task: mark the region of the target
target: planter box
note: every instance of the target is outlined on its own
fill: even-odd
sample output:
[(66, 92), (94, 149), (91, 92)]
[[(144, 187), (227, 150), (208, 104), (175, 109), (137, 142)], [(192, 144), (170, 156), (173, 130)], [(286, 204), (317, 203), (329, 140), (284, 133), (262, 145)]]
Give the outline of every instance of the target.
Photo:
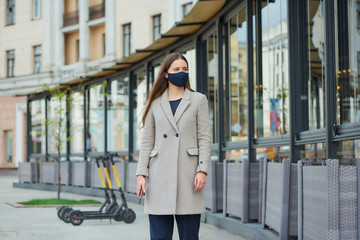
[(207, 178), (207, 182), (204, 191), (205, 202), (205, 206), (206, 208), (211, 210), (213, 213), (222, 211), (223, 207), (223, 163), (218, 162), (214, 161), (210, 161), (209, 169)]
[[(61, 184), (64, 185), (68, 186), (70, 185), (72, 181), (71, 182), (72, 174), (72, 162), (66, 161), (60, 163), (61, 169), (60, 176), (61, 174)], [(55, 182), (56, 184), (57, 182), (57, 178)], [(57, 177), (57, 173), (56, 171), (56, 175)], [(56, 164), (57, 166), (57, 163)]]
[(19, 171), (18, 169), (19, 178), (19, 182), (22, 183), (37, 183), (38, 181), (38, 163), (36, 162), (21, 162), (19, 165)]
[(57, 164), (54, 163), (56, 162), (41, 162), (40, 165), (40, 183), (45, 184), (56, 184), (57, 182)]
[(73, 186), (90, 187), (91, 183), (91, 162), (83, 161), (79, 161), (81, 162), (72, 162), (72, 184)]
[(298, 199), (297, 194), (298, 190), (297, 183), (297, 164), (291, 164), (289, 159), (284, 159), (282, 163), (272, 163), (264, 162), (264, 171), (263, 206), (262, 223), (263, 227), (268, 226), (270, 227), (279, 233), (279, 239), (287, 239), (291, 236), (297, 236), (297, 205)]
[(339, 160), (326, 160), (326, 166), (305, 166), (301, 160), (298, 164), (299, 198), (298, 212), (299, 210), (299, 222), (298, 239), (325, 239), (359, 239), (360, 227), (359, 219), (360, 211), (360, 200), (359, 202), (360, 186), (359, 182), (360, 174), (360, 161), (359, 159), (356, 166), (339, 166)]
[(260, 194), (259, 196), (260, 188), (259, 182), (260, 176), (259, 163), (250, 163), (247, 159), (242, 162), (238, 163), (233, 163), (225, 161), (224, 162), (224, 214), (241, 218), (242, 222), (247, 222), (251, 219), (252, 220), (257, 220), (261, 219), (259, 208), (260, 204)]
[(137, 166), (137, 162), (129, 162), (127, 161), (125, 162), (126, 166), (126, 192), (133, 193), (137, 194), (136, 193), (137, 181), (136, 172)]

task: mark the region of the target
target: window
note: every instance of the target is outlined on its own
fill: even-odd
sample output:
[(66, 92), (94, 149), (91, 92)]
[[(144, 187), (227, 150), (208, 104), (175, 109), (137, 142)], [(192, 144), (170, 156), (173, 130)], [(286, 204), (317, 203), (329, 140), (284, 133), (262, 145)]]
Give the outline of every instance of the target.
[(158, 15), (153, 17), (153, 41), (155, 41), (161, 37), (161, 15)]
[(125, 24), (127, 25), (123, 25), (123, 56), (126, 57), (130, 55), (131, 49), (131, 24)]
[(7, 0), (7, 25), (15, 24), (15, 0)]
[(7, 77), (12, 77), (14, 76), (15, 54), (15, 50), (9, 50), (11, 51), (7, 51)]
[(13, 132), (11, 131), (5, 131), (5, 153), (6, 163), (12, 163), (13, 161)]
[(182, 5), (183, 14), (183, 18), (184, 17), (189, 13), (192, 8), (192, 2), (189, 2), (189, 3)]
[(106, 36), (104, 32), (103, 37), (103, 56), (107, 55), (106, 54)]
[(76, 55), (77, 53), (76, 57), (76, 61), (78, 62), (80, 57), (80, 46), (79, 39), (77, 39), (76, 42)]
[(40, 73), (41, 71), (41, 60), (42, 54), (41, 45), (37, 46), (34, 46), (34, 73)]
[(33, 19), (40, 19), (42, 14), (41, 9), (41, 0), (33, 0)]

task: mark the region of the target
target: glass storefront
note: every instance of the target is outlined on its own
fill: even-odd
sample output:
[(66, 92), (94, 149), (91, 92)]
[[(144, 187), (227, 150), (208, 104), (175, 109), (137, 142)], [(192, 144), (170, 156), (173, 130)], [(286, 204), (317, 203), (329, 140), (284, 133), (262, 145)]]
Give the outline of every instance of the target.
[[(84, 123), (84, 92), (76, 92), (72, 94), (73, 100), (71, 104), (70, 121), (71, 149), (71, 153), (83, 153), (84, 151), (84, 136), (85, 132)], [(90, 141), (89, 144), (90, 146)]]
[(134, 103), (134, 110), (133, 108), (134, 115), (133, 126), (134, 126), (133, 130), (134, 136), (134, 149), (138, 150), (140, 149), (142, 133), (142, 124), (141, 122), (144, 111), (146, 106), (148, 93), (147, 92), (147, 78), (146, 71), (144, 70), (139, 72), (138, 72), (135, 77), (136, 81), (136, 85), (133, 91)]
[(335, 6), (337, 14), (335, 17), (335, 41), (336, 53), (337, 91), (337, 123), (340, 124), (355, 122), (360, 122), (360, 70), (359, 72), (360, 64), (360, 5), (359, 1), (353, 0), (337, 0)]
[(286, 159), (290, 157), (290, 147), (288, 146), (278, 146), (280, 147), (276, 147), (258, 148), (256, 150), (256, 160), (262, 159), (262, 158), (270, 160), (273, 162), (282, 162), (283, 159)]
[(48, 129), (48, 148), (50, 154), (58, 154), (58, 146), (61, 153), (66, 153), (66, 143), (67, 145), (66, 138), (67, 138), (66, 133), (66, 100), (64, 96), (60, 102), (59, 98), (54, 97), (50, 99), (48, 103), (48, 116), (49, 120)]
[(217, 32), (213, 32), (206, 40), (207, 54), (207, 78), (208, 88), (207, 95), (209, 103), (210, 113), (210, 120), (213, 144), (214, 143), (218, 142), (218, 133), (217, 129), (218, 123), (218, 99), (219, 101), (218, 94), (218, 68), (217, 45)]
[(360, 139), (354, 139), (356, 140), (351, 140), (339, 142), (338, 144), (337, 155), (337, 159), (339, 159), (341, 164), (352, 165), (357, 165), (357, 160), (360, 159)]
[(31, 101), (30, 106), (31, 122), (31, 126), (30, 139), (31, 137), (30, 153), (40, 154), (44, 154), (45, 152), (45, 110), (46, 112), (45, 105), (45, 99), (40, 99), (42, 100), (37, 100)]
[(310, 160), (315, 164), (321, 164), (323, 159), (324, 161), (326, 158), (326, 144), (324, 143), (316, 143), (314, 144), (310, 144), (300, 145), (299, 148), (299, 159), (304, 160)]
[(230, 75), (228, 90), (230, 96), (226, 96), (229, 112), (228, 124), (224, 125), (229, 126), (225, 135), (225, 141), (231, 141), (246, 140), (248, 135), (248, 104), (247, 100), (248, 96), (247, 85), (247, 68), (248, 64), (247, 59), (247, 38), (246, 15), (245, 7), (240, 12), (233, 17), (228, 23), (228, 27), (230, 31), (229, 41)]
[(129, 136), (129, 76), (117, 78), (111, 81), (109, 85), (109, 89), (107, 97), (107, 139), (108, 151), (124, 151), (128, 150), (129, 144), (128, 140)]
[(288, 34), (287, 27), (288, 23), (287, 16), (287, 0), (275, 0), (267, 3), (261, 10), (261, 42), (262, 72), (256, 74), (260, 74), (259, 80), (255, 82), (255, 133), (256, 137), (265, 137), (289, 134), (289, 99), (288, 68)]
[(89, 127), (88, 132), (87, 139), (90, 143), (88, 152), (104, 152), (104, 94), (104, 85), (97, 85), (91, 87), (89, 91), (89, 108), (88, 121)]

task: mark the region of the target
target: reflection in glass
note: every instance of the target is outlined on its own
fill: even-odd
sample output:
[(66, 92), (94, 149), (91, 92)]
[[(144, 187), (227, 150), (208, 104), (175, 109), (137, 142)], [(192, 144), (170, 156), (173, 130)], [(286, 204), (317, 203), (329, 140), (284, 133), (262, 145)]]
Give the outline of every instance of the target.
[(41, 100), (37, 100), (31, 101), (30, 105), (31, 111), (30, 109), (31, 119), (31, 130), (30, 134), (31, 140), (31, 148), (30, 153), (45, 153), (45, 141), (44, 143), (45, 137), (45, 101), (46, 100), (42, 99)]
[(124, 77), (117, 80), (111, 81), (107, 99), (108, 115), (107, 137), (108, 151), (124, 151), (128, 150), (128, 146), (129, 144), (128, 140), (129, 130), (129, 77)]
[(182, 53), (185, 57), (187, 60), (189, 65), (188, 67), (189, 73), (190, 85), (192, 89), (196, 90), (196, 53), (195, 48), (192, 48), (192, 49), (185, 51), (187, 52), (182, 52)]
[(325, 125), (325, 59), (324, 51), (325, 49), (324, 36), (324, 1), (318, 0), (307, 0), (307, 53), (308, 63), (307, 70), (308, 68), (306, 84), (302, 84), (301, 90), (301, 109), (302, 125), (301, 130), (309, 130), (323, 128)]
[(71, 136), (71, 153), (83, 153), (84, 151), (84, 93), (82, 92), (76, 92), (72, 94), (73, 99), (72, 104), (70, 116)]
[(337, 78), (337, 123), (340, 124), (360, 121), (360, 70), (359, 72), (360, 64), (360, 33), (359, 29), (360, 23), (360, 2), (355, 0), (337, 0), (335, 6), (337, 14), (335, 17), (335, 35)]
[(247, 149), (234, 149), (230, 150), (226, 150), (225, 153), (225, 159), (232, 161), (239, 162), (240, 160), (240, 162), (246, 159), (248, 159), (248, 154)]
[[(58, 153), (57, 144), (61, 149), (61, 153), (66, 153), (66, 101), (65, 96), (60, 102), (58, 98), (51, 98), (48, 104), (48, 116), (49, 120), (48, 131), (48, 148), (50, 154)], [(61, 124), (61, 126), (58, 125)]]
[(218, 123), (218, 99), (219, 101), (218, 92), (218, 63), (217, 58), (218, 60), (217, 53), (217, 32), (213, 32), (207, 39), (207, 60), (208, 64), (207, 69), (208, 73), (208, 91), (207, 95), (209, 103), (210, 113), (210, 122), (213, 139), (213, 143), (219, 142), (218, 141), (217, 127)]
[(261, 11), (262, 61), (262, 75), (255, 84), (255, 105), (256, 109), (255, 114), (255, 133), (256, 137), (263, 137), (283, 135), (289, 133), (289, 96), (288, 73), (288, 37), (287, 26), (288, 22), (287, 17), (287, 0), (275, 0), (264, 3)]
[(337, 159), (339, 159), (341, 165), (342, 164), (349, 164), (356, 165), (357, 159), (360, 159), (360, 139), (357, 139), (353, 140), (343, 141), (338, 143), (337, 154)]
[(248, 130), (247, 121), (248, 117), (247, 110), (248, 105), (247, 98), (247, 39), (246, 16), (245, 7), (229, 21), (230, 37), (230, 76), (229, 97), (224, 99), (229, 99), (227, 104), (229, 104), (230, 118), (228, 119), (229, 123), (229, 128), (225, 134), (227, 141), (247, 140)]
[(258, 148), (256, 150), (256, 157), (257, 161), (262, 158), (265, 158), (270, 160), (274, 162), (282, 162), (283, 159), (289, 158), (290, 154), (290, 147), (288, 146), (284, 146), (280, 147), (276, 147)]
[(102, 85), (98, 85), (90, 88), (89, 107), (89, 132), (86, 139), (90, 140), (89, 142), (89, 147), (91, 152), (104, 152), (104, 97)]
[(324, 143), (318, 143), (314, 144), (308, 144), (300, 146), (299, 147), (299, 159), (311, 160), (314, 164), (321, 164), (321, 161), (326, 159), (326, 144)]
[(142, 119), (142, 115), (145, 109), (147, 101), (147, 85), (146, 72), (145, 70), (140, 72), (136, 75), (136, 86), (133, 91), (134, 97), (134, 122), (133, 120), (134, 126), (133, 132), (134, 134), (134, 149), (139, 150), (140, 148), (142, 133), (140, 126), (142, 126), (141, 119)]

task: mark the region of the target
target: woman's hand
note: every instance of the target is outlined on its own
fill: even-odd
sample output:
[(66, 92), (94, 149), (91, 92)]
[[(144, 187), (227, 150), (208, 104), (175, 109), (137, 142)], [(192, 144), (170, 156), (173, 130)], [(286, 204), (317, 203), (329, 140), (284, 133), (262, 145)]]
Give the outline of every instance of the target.
[(207, 176), (205, 172), (201, 172), (201, 171), (197, 173), (195, 177), (194, 183), (195, 189), (195, 191), (198, 191), (204, 188), (206, 184), (206, 178)]
[[(140, 198), (145, 195), (146, 190), (145, 185), (145, 176), (141, 175), (138, 175), (137, 178), (137, 194), (138, 198)], [(141, 188), (142, 190), (142, 195), (141, 192)], [(141, 193), (141, 197), (140, 195)]]

